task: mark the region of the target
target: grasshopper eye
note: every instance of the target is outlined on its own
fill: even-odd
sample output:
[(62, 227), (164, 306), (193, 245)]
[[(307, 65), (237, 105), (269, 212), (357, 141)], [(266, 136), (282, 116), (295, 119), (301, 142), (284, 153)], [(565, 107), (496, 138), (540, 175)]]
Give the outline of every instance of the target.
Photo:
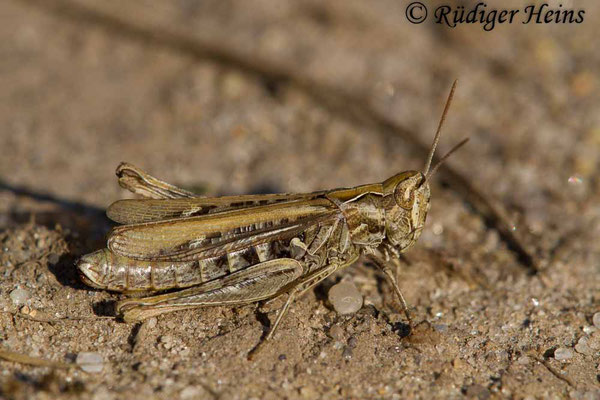
[(397, 185), (394, 192), (394, 198), (398, 206), (402, 208), (407, 210), (411, 210), (413, 206), (415, 197), (415, 192), (416, 188), (414, 183), (410, 180), (405, 180)]

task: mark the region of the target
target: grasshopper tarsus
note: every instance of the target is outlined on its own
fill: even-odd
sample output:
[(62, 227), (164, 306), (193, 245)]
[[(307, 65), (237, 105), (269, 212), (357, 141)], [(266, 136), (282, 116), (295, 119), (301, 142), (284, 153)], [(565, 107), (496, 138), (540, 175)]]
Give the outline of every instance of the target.
[(282, 308), (278, 311), (277, 316), (273, 325), (269, 329), (264, 339), (260, 340), (257, 344), (248, 354), (247, 359), (252, 362), (256, 356), (268, 341), (272, 339), (284, 316), (295, 299), (298, 292), (297, 285), (288, 295), (288, 297)]

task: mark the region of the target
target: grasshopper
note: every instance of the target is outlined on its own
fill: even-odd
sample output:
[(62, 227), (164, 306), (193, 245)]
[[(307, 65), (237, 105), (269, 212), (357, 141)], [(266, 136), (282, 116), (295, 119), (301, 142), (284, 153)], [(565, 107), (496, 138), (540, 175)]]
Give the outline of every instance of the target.
[(287, 293), (287, 298), (264, 342), (270, 340), (293, 301), (335, 272), (352, 264), (362, 255), (368, 256), (380, 268), (399, 299), (407, 319), (411, 321), (408, 308), (391, 267), (420, 237), (430, 205), (430, 180), (443, 161), (469, 139), (462, 140), (431, 169), (433, 157), (441, 135), (441, 129), (456, 86), (456, 81), (450, 92), (423, 172), (411, 171), (401, 172), (380, 183), (302, 194), (282, 194), (203, 197), (166, 183), (127, 163), (120, 164), (116, 172), (121, 186), (146, 198), (115, 201), (107, 210), (107, 217), (120, 224), (109, 233), (106, 248), (83, 256), (77, 264), (82, 280), (91, 287), (120, 292), (164, 292), (145, 297), (131, 297), (116, 303), (117, 312), (126, 322), (139, 321), (159, 314), (202, 306), (241, 305), (271, 299)]

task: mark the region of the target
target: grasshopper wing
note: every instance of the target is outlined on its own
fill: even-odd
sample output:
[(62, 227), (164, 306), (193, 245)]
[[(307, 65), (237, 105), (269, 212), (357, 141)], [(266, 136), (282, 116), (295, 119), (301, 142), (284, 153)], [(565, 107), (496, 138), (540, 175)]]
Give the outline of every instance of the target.
[(156, 178), (139, 168), (131, 164), (123, 162), (117, 168), (116, 173), (120, 186), (144, 197), (144, 199), (137, 199), (119, 200), (110, 205), (107, 211), (107, 216), (112, 220), (121, 224), (132, 224), (186, 217), (198, 216), (211, 213), (289, 201), (314, 199), (325, 194), (324, 191), (305, 194), (278, 194), (250, 195), (215, 197), (204, 197), (174, 186)]
[(142, 223), (169, 219), (198, 216), (212, 213), (291, 201), (298, 200), (309, 200), (322, 196), (325, 192), (317, 192), (306, 194), (278, 194), (206, 197), (163, 199), (131, 199), (115, 201), (107, 210), (107, 216), (112, 220), (121, 224), (129, 224)]
[(220, 256), (256, 245), (294, 237), (312, 225), (330, 223), (342, 217), (339, 208), (330, 200), (321, 198), (311, 200), (298, 200), (208, 214), (194, 217), (182, 218), (120, 226), (113, 229), (108, 240), (108, 248), (115, 253), (133, 259), (160, 261), (188, 261)]
[(123, 162), (116, 168), (116, 173), (120, 186), (146, 198), (161, 199), (187, 198), (200, 197), (196, 194), (167, 183), (152, 176), (143, 170), (129, 163)]

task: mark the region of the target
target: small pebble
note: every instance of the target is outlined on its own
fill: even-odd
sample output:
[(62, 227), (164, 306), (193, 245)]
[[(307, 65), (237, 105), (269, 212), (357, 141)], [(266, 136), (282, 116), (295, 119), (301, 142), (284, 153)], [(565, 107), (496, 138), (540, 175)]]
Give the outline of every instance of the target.
[(157, 323), (157, 318), (155, 317), (151, 317), (153, 318), (148, 319), (147, 324), (148, 329), (154, 329), (156, 327)]
[(205, 398), (207, 394), (205, 390), (202, 387), (198, 386), (191, 386), (184, 388), (180, 393), (180, 399), (183, 400), (191, 400), (201, 398)]
[(163, 345), (166, 350), (170, 350), (174, 345), (174, 340), (172, 336), (168, 335), (164, 335), (160, 337), (160, 341)]
[(178, 354), (183, 357), (186, 357), (190, 355), (191, 351), (189, 348), (185, 347), (182, 350), (181, 348)]
[(103, 359), (101, 355), (97, 353), (91, 352), (82, 352), (77, 355), (76, 364), (79, 365), (82, 370), (89, 373), (100, 373), (103, 369)]
[(329, 329), (329, 333), (328, 331), (330, 337), (335, 340), (340, 340), (343, 338), (344, 332), (342, 328), (338, 325), (334, 325)]
[(356, 287), (353, 282), (340, 282), (332, 287), (329, 291), (328, 296), (329, 300), (337, 313), (342, 315), (355, 313), (362, 307), (363, 301), (363, 297)]
[(591, 355), (593, 354), (593, 350), (589, 347), (588, 343), (588, 339), (585, 337), (581, 337), (578, 342), (575, 346), (575, 351), (581, 354), (587, 355)]
[(284, 354), (280, 354), (278, 357), (279, 361), (285, 361), (287, 358), (288, 357)]
[(600, 312), (598, 312), (594, 314), (592, 319), (593, 323), (596, 328), (600, 329)]
[(600, 331), (594, 331), (588, 338), (587, 343), (589, 347), (593, 350), (600, 350)]
[(518, 364), (521, 365), (528, 365), (531, 361), (531, 360), (528, 356), (524, 355), (525, 356), (521, 356), (517, 361)]
[(491, 397), (491, 394), (489, 390), (485, 387), (484, 386), (475, 384), (468, 387), (466, 392), (466, 396), (469, 398), (474, 398), (482, 400), (487, 399)]
[(350, 337), (348, 341), (348, 347), (353, 348), (355, 348), (356, 347), (358, 342), (356, 338), (354, 337)]
[(568, 360), (572, 358), (574, 354), (572, 350), (564, 347), (558, 347), (554, 352), (554, 358), (559, 361), (564, 361)]
[(352, 350), (350, 347), (346, 346), (343, 351), (342, 354), (342, 358), (345, 360), (349, 360), (351, 359), (353, 355)]
[(24, 289), (18, 288), (11, 291), (10, 296), (11, 299), (14, 304), (19, 305), (24, 304), (29, 298), (29, 292)]
[(597, 330), (598, 329), (594, 326), (587, 326), (583, 327), (583, 332), (588, 335), (591, 334)]
[(54, 265), (57, 264), (60, 258), (60, 256), (59, 255), (55, 253), (52, 253), (48, 255), (48, 262), (50, 265)]
[(313, 389), (311, 387), (305, 386), (300, 389), (300, 394), (302, 398), (311, 399), (319, 398), (318, 397), (318, 393)]

